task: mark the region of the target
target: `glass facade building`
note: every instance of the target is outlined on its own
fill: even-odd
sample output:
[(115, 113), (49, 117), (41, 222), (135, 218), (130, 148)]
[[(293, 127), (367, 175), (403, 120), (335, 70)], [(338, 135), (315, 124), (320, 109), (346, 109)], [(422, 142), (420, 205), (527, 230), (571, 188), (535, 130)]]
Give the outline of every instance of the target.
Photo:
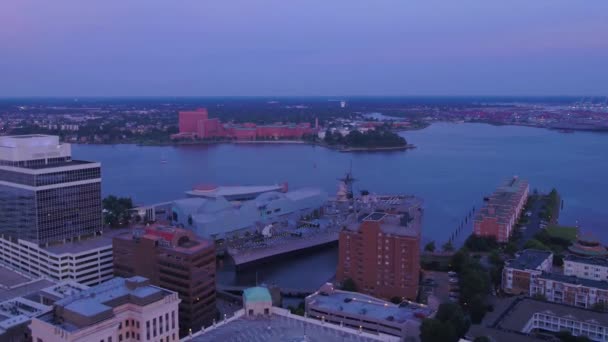
[(57, 137), (36, 136), (6, 137), (0, 138), (0, 214), (0, 235), (6, 239), (22, 239), (45, 245), (77, 239), (97, 234), (102, 231), (101, 172), (100, 163), (72, 160), (69, 145), (59, 143)]

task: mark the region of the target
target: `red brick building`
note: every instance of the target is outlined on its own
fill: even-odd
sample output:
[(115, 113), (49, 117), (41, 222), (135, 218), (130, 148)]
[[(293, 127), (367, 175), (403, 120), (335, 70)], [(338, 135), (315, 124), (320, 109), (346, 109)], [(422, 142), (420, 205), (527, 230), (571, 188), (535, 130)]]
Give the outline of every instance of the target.
[(152, 227), (137, 228), (130, 232), (118, 235), (113, 240), (114, 272), (116, 276), (124, 277), (141, 276), (150, 279), (151, 283), (166, 289), (178, 292), (181, 302), (179, 306), (179, 323), (181, 337), (189, 333), (189, 329), (196, 331), (211, 324), (216, 316), (216, 269), (215, 246), (213, 242), (199, 238), (192, 232), (186, 229), (156, 226)]
[(277, 123), (269, 125), (257, 125), (253, 123), (233, 124), (224, 124), (217, 118), (209, 119), (207, 109), (201, 108), (194, 111), (183, 111), (179, 112), (179, 133), (171, 137), (174, 138), (188, 138), (211, 139), (216, 138), (230, 140), (268, 140), (291, 139), (302, 139), (302, 136), (316, 134), (318, 127), (313, 128), (309, 123), (291, 124)]
[(356, 285), (357, 291), (377, 297), (389, 299), (399, 297), (411, 300), (416, 299), (418, 289), (420, 266), (420, 226), (422, 213), (419, 208), (412, 208), (408, 211), (399, 213), (375, 212), (365, 217), (361, 223), (349, 226), (340, 233), (339, 242), (339, 259), (337, 273), (337, 281), (342, 282), (348, 279), (352, 279)]
[(517, 177), (508, 180), (491, 195), (487, 200), (485, 205), (477, 213), (474, 220), (474, 234), (478, 236), (489, 237), (493, 237), (499, 242), (507, 242), (513, 230), (513, 228), (520, 216), (527, 199), (529, 188), (528, 182)]
[(182, 134), (197, 134), (199, 130), (199, 124), (204, 121), (208, 120), (208, 110), (204, 108), (200, 108), (193, 111), (179, 111), (179, 132)]

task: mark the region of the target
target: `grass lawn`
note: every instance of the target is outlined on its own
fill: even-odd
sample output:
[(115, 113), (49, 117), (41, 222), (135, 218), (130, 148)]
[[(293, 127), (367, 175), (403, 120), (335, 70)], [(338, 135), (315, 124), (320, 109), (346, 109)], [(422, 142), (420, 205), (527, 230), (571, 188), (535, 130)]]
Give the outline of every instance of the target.
[(577, 235), (578, 231), (577, 227), (576, 227), (554, 225), (546, 228), (547, 233), (551, 236), (554, 237), (561, 238), (569, 241), (573, 241), (576, 240)]

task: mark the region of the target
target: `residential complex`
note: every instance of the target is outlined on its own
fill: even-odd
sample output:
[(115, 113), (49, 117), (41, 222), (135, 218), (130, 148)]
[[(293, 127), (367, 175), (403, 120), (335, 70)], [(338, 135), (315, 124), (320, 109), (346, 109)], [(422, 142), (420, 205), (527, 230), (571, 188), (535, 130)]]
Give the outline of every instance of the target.
[(252, 123), (235, 124), (231, 123), (224, 124), (217, 118), (209, 118), (207, 109), (202, 108), (192, 111), (179, 111), (179, 133), (172, 136), (173, 139), (187, 138), (210, 139), (247, 140), (267, 140), (290, 139), (300, 139), (306, 135), (316, 135), (318, 130), (318, 126), (313, 128), (310, 123), (291, 124), (277, 123), (269, 125), (259, 125)]
[(517, 254), (516, 259), (507, 261), (503, 269), (502, 278), (502, 288), (506, 293), (519, 295), (520, 294), (529, 294), (533, 280), (544, 272), (550, 272), (552, 267), (553, 255), (551, 252), (531, 249), (526, 249)]
[(551, 303), (527, 298), (527, 299), (512, 298), (509, 305), (502, 305), (507, 310), (496, 314), (497, 320), (491, 325), (474, 325), (466, 335), (471, 338), (483, 336), (488, 337), (493, 341), (520, 341), (525, 342), (530, 341), (555, 340), (554, 333), (566, 331), (575, 336), (583, 336), (588, 338), (592, 341), (608, 341), (608, 313), (597, 312), (555, 303)]
[(604, 281), (592, 280), (555, 273), (542, 273), (532, 285), (530, 291), (530, 296), (538, 295), (543, 296), (548, 301), (586, 308), (593, 308), (597, 305), (604, 306), (608, 304), (608, 282)]
[(101, 181), (101, 167), (99, 163), (71, 159), (71, 146), (60, 142), (57, 136), (38, 135), (0, 136), (0, 213), (0, 233), (2, 238), (16, 243), (20, 240), (25, 240), (42, 246), (74, 240), (99, 234), (102, 230)]
[(177, 292), (181, 301), (179, 306), (180, 330), (180, 335), (184, 335), (191, 331), (199, 331), (203, 326), (210, 325), (216, 316), (216, 279), (215, 246), (212, 241), (202, 240), (189, 230), (172, 227), (157, 226), (143, 227), (116, 236), (113, 241), (114, 265), (115, 275), (121, 277), (142, 276), (148, 278), (152, 284)]
[(493, 193), (490, 197), (486, 198), (486, 203), (477, 213), (474, 220), (474, 234), (478, 236), (489, 237), (493, 237), (499, 242), (507, 242), (520, 215), (527, 200), (529, 189), (528, 182), (517, 177), (508, 180)]
[(179, 340), (178, 305), (180, 301), (176, 293), (151, 285), (147, 279), (142, 277), (133, 277), (128, 279), (116, 278), (78, 293), (59, 300), (54, 304), (52, 311), (37, 317), (33, 318), (30, 326), (33, 340), (37, 342), (84, 341), (114, 342), (127, 341), (144, 341), (167, 342)]
[(597, 305), (608, 305), (608, 282), (605, 278), (606, 266), (606, 261), (579, 257), (571, 255), (567, 256), (564, 261), (564, 274), (552, 272), (553, 253), (547, 251), (531, 250), (524, 250), (513, 260), (507, 261), (503, 270), (502, 289), (507, 293), (518, 295), (523, 294), (530, 296), (539, 296), (544, 298), (548, 301), (586, 308), (593, 308)]
[(422, 213), (421, 202), (415, 197), (394, 197), (388, 208), (381, 212), (376, 211), (363, 216), (362, 221), (349, 224), (340, 232), (339, 241), (339, 258), (336, 277), (338, 283), (350, 279), (355, 283), (359, 291), (377, 297), (389, 299), (395, 297), (412, 300), (416, 298), (418, 289), (420, 265), (420, 240)]
[(588, 257), (582, 257), (570, 254), (564, 258), (564, 274), (570, 276), (593, 280), (608, 281), (608, 261), (606, 258)]
[(328, 321), (309, 318), (291, 314), (288, 310), (273, 306), (270, 294), (266, 288), (256, 287), (244, 290), (243, 301), (243, 308), (235, 312), (230, 318), (226, 318), (210, 327), (188, 337), (184, 340), (195, 342), (232, 341), (264, 342), (269, 341), (319, 341), (370, 342), (374, 341), (397, 342), (402, 340), (398, 337), (389, 335), (377, 331), (369, 332), (360, 327), (352, 327), (344, 325), (334, 324)]
[(398, 337), (402, 340), (417, 340), (420, 334), (420, 325), (423, 319), (434, 315), (434, 310), (424, 305), (410, 302), (404, 302), (399, 305), (359, 293), (338, 290), (330, 283), (324, 285), (316, 292), (306, 297), (305, 304), (307, 315), (331, 323), (372, 332), (378, 332)]

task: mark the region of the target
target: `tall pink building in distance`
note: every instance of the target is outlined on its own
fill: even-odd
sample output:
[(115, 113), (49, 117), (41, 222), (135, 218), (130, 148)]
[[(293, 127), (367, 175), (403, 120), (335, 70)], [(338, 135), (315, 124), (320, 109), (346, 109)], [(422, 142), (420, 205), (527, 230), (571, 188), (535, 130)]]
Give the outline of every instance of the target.
[(208, 120), (208, 112), (206, 108), (199, 108), (193, 111), (179, 111), (179, 133), (186, 133), (197, 134), (200, 125)]

